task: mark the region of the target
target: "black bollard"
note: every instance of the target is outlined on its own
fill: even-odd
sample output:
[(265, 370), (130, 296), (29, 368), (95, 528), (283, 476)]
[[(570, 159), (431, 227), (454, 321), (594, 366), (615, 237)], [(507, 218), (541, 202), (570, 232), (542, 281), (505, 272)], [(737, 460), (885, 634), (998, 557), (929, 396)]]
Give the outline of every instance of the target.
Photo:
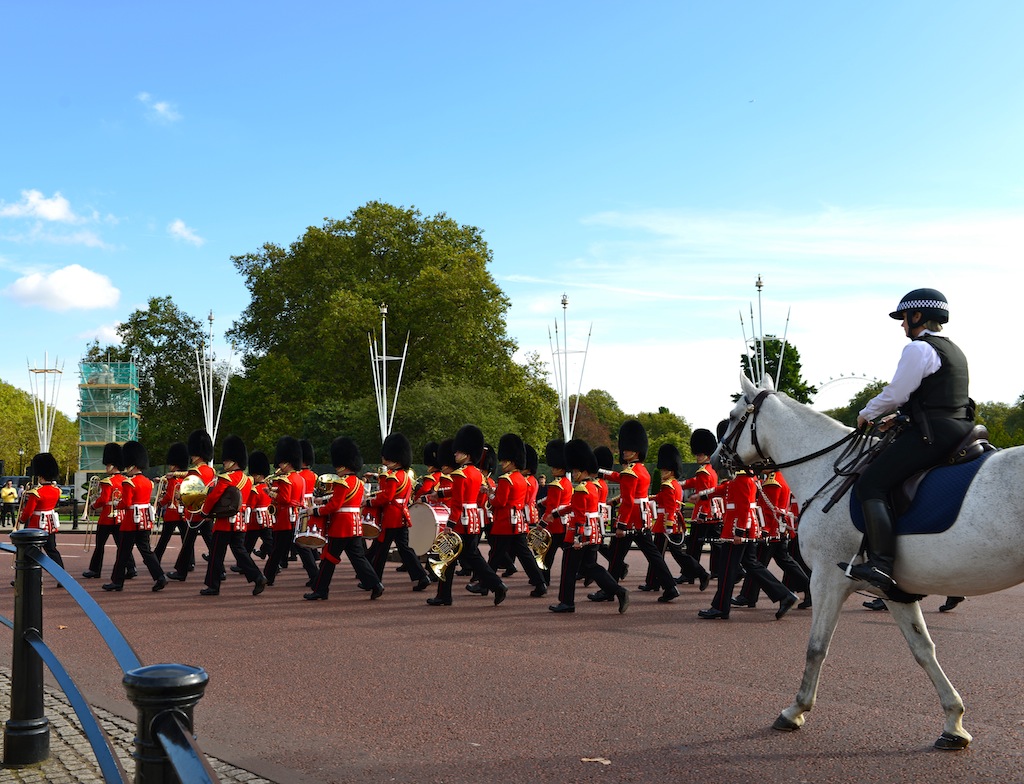
[(137, 725), (133, 757), (136, 761), (135, 783), (154, 784), (160, 782), (175, 782), (179, 780), (162, 745), (157, 738), (157, 732), (168, 725), (167, 719), (177, 718), (187, 733), (193, 733), (193, 713), (195, 706), (203, 695), (208, 682), (208, 675), (203, 669), (179, 664), (158, 664), (131, 670), (124, 677), (123, 681), (129, 700), (137, 707)]
[(4, 766), (22, 766), (36, 764), (49, 758), (50, 725), (44, 713), (43, 690), (43, 663), (41, 658), (24, 638), (27, 631), (33, 630), (42, 638), (42, 568), (30, 555), (41, 550), (47, 540), (47, 532), (40, 529), (22, 529), (11, 534), (11, 539), (17, 549), (15, 565), (15, 596), (11, 684), (11, 713), (4, 730)]

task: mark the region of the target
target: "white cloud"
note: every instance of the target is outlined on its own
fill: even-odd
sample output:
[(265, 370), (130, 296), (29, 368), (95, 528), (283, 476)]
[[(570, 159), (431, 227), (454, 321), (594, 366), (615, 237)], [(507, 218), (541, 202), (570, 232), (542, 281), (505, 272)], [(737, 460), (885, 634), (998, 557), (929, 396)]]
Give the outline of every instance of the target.
[(76, 264), (72, 264), (47, 274), (33, 273), (20, 278), (3, 290), (3, 294), (23, 305), (40, 307), (50, 310), (61, 312), (78, 309), (93, 309), (111, 307), (117, 304), (121, 293), (107, 276), (94, 272)]
[(48, 199), (39, 190), (26, 190), (21, 192), (22, 199), (19, 203), (9, 204), (0, 200), (0, 217), (19, 218), (32, 218), (45, 221), (69, 223), (76, 223), (81, 222), (81, 218), (74, 213), (67, 199), (58, 192)]
[(147, 108), (147, 117), (152, 120), (163, 123), (173, 123), (183, 118), (175, 105), (167, 101), (157, 100), (148, 92), (142, 92), (137, 95), (137, 99)]
[(185, 224), (181, 219), (176, 219), (168, 226), (167, 230), (170, 235), (176, 238), (197, 246), (201, 246), (206, 242), (203, 238), (196, 234), (196, 232)]
[(88, 342), (93, 340), (97, 340), (101, 346), (110, 345), (118, 345), (122, 342), (117, 330), (121, 322), (115, 322), (111, 324), (104, 324), (82, 331), (75, 336), (79, 339)]

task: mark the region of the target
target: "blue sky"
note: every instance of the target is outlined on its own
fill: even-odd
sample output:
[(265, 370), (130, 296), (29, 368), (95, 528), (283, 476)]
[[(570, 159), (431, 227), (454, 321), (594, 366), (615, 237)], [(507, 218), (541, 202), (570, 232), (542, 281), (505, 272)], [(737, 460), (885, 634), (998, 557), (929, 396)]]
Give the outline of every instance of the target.
[[(1024, 371), (1005, 341), (1019, 307), (1024, 221), (1022, 2), (867, 2), (521, 2), (41, 3), (0, 4), (0, 298), (6, 342), (0, 378), (24, 389), (46, 354), (65, 363), (60, 408), (75, 412), (78, 359), (91, 337), (110, 342), (117, 324), (152, 296), (168, 295), (200, 320), (212, 309), (221, 334), (249, 301), (229, 259), (271, 242), (287, 245), (325, 217), (342, 218), (368, 200), (382, 200), (478, 226), (494, 252), (493, 274), (513, 302), (507, 327), (522, 348), (550, 358), (549, 327), (562, 318), (561, 295), (567, 293), (569, 348), (578, 350), (593, 325), (582, 389), (606, 388), (629, 413), (667, 406), (697, 427), (714, 427), (737, 388), (742, 314), (750, 334), (750, 305), (766, 333), (788, 332), (812, 384), (850, 375), (889, 379), (905, 339), (886, 314), (910, 288), (939, 287), (952, 302), (948, 332), (969, 354), (974, 398), (1012, 403), (1024, 390)], [(832, 383), (818, 399), (822, 406), (843, 404), (862, 383)], [(764, 279), (760, 313), (754, 282)]]

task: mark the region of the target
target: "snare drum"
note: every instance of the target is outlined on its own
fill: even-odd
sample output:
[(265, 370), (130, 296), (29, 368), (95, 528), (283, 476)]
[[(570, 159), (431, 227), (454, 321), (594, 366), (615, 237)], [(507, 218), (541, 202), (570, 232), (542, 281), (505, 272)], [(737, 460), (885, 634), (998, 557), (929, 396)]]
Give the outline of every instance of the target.
[(381, 533), (381, 529), (378, 520), (378, 514), (375, 512), (370, 512), (362, 516), (362, 536), (367, 539), (377, 539)]
[(308, 514), (301, 514), (299, 520), (298, 528), (294, 539), (294, 543), (299, 546), (316, 549), (323, 547), (327, 542), (327, 540), (316, 523), (310, 526), (310, 521), (315, 518)]
[(430, 548), (441, 529), (445, 527), (449, 514), (448, 508), (442, 504), (416, 503), (409, 508), (411, 520), (411, 527), (409, 531), (409, 546), (420, 556), (424, 555)]

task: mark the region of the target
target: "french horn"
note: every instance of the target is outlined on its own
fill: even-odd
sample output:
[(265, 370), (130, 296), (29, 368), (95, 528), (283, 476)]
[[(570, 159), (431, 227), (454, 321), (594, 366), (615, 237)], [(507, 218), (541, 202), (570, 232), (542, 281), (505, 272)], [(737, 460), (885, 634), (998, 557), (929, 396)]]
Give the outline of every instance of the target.
[(551, 543), (552, 538), (550, 533), (546, 529), (539, 525), (535, 525), (528, 530), (527, 537), (527, 543), (534, 556), (537, 565), (539, 569), (543, 570), (547, 569), (545, 562), (545, 558)]
[(456, 560), (461, 553), (463, 545), (461, 537), (452, 530), (446, 528), (439, 532), (427, 553), (427, 566), (439, 581), (444, 580), (445, 573), (450, 564)]

